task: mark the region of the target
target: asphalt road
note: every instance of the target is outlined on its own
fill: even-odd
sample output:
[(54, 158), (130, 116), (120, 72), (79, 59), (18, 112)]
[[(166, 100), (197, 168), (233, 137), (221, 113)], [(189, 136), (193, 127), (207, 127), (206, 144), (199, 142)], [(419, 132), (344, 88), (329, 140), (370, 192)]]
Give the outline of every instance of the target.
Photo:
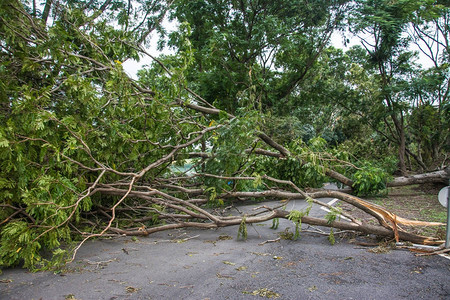
[[(292, 222), (281, 220), (278, 230), (269, 229), (271, 223), (248, 226), (248, 237), (246, 241), (237, 240), (237, 227), (229, 227), (216, 230), (177, 230), (155, 234), (148, 237), (135, 239), (124, 237), (87, 242), (80, 250), (76, 261), (69, 266), (67, 272), (56, 274), (52, 272), (30, 273), (22, 269), (5, 269), (0, 277), (0, 299), (242, 299), (262, 299), (271, 297), (281, 299), (450, 299), (450, 259), (441, 256), (419, 257), (405, 250), (394, 250), (387, 253), (374, 253), (367, 250), (371, 248), (358, 246), (354, 241), (366, 239), (365, 237), (347, 237), (343, 239), (336, 238), (336, 244), (332, 246), (325, 236), (304, 231), (298, 241), (286, 240), (260, 245), (264, 241), (273, 240), (288, 227), (293, 232)], [(298, 209), (305, 206), (304, 200), (288, 204), (288, 209), (293, 205)], [(326, 213), (315, 208), (311, 213), (315, 216)], [(313, 229), (304, 224), (303, 230)], [(242, 210), (252, 208), (243, 206)]]

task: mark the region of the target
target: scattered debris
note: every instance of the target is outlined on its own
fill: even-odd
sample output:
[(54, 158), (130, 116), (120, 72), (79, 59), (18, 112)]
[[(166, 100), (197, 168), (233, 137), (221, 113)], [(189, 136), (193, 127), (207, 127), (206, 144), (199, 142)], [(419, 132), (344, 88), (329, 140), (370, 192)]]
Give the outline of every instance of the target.
[(10, 279), (2, 279), (4, 280), (0, 280), (0, 283), (10, 283), (14, 281)]
[(124, 248), (120, 249), (126, 254), (129, 255), (129, 252), (132, 251), (138, 251), (138, 249), (134, 248)]
[(396, 247), (395, 243), (391, 243), (387, 242), (385, 243), (380, 243), (378, 246), (367, 250), (369, 252), (379, 254), (389, 253), (391, 250), (395, 250), (396, 248)]
[(245, 294), (249, 294), (251, 295), (258, 296), (268, 298), (279, 298), (280, 296), (280, 294), (272, 291), (266, 288), (262, 288), (251, 292), (244, 291), (241, 293)]
[(140, 288), (136, 288), (131, 286), (127, 286), (126, 288), (126, 292), (129, 293), (134, 293), (140, 290)]
[(110, 262), (117, 261), (117, 258), (113, 258), (115, 259), (111, 259), (106, 261), (93, 262), (88, 260), (84, 260), (87, 264), (94, 265), (96, 265), (96, 269), (103, 268), (107, 266)]
[(307, 289), (311, 292), (316, 291), (318, 289), (317, 286), (314, 285), (310, 287)]
[(396, 248), (404, 249), (408, 249), (409, 251), (414, 252), (416, 256), (422, 256), (441, 255), (446, 253), (450, 253), (450, 248), (446, 249), (444, 243), (440, 246), (432, 246), (415, 244), (407, 242), (398, 242), (400, 243), (396, 243)]
[(216, 240), (206, 240), (202, 243), (210, 243), (214, 245), (215, 247), (217, 242)]
[(283, 265), (284, 269), (285, 268), (295, 267), (298, 263), (297, 261), (291, 261), (289, 262), (288, 262), (284, 264)]
[(250, 252), (251, 254), (259, 256), (270, 256), (271, 254), (270, 253), (266, 253), (254, 252)]
[(271, 240), (267, 240), (263, 242), (258, 244), (259, 245), (263, 245), (267, 243), (279, 242), (281, 238), (276, 238), (278, 239)]
[(170, 242), (179, 243), (183, 243), (189, 240), (199, 237), (199, 235), (196, 235), (194, 236), (181, 239), (175, 239)]
[(289, 227), (288, 227), (282, 232), (280, 232), (278, 233), (279, 237), (285, 240), (293, 240), (294, 238), (294, 233), (289, 231)]
[(441, 254), (450, 253), (450, 248), (445, 249), (436, 251), (432, 251), (427, 253), (419, 253), (415, 255), (417, 256), (426, 256), (437, 255)]
[(234, 277), (230, 275), (223, 275), (219, 273), (217, 273), (216, 276), (221, 279), (234, 279)]

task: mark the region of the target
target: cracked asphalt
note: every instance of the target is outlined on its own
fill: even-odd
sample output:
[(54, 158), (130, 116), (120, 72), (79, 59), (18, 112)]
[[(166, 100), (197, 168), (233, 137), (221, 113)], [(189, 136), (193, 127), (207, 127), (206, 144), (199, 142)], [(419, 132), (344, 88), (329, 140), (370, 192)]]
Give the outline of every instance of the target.
[[(75, 261), (67, 267), (67, 271), (59, 273), (47, 272), (32, 273), (20, 268), (4, 269), (0, 279), (0, 299), (262, 299), (267, 298), (290, 299), (450, 299), (450, 259), (440, 256), (417, 257), (407, 250), (392, 250), (385, 253), (375, 253), (366, 247), (359, 246), (356, 241), (367, 241), (370, 237), (347, 235), (343, 238), (336, 237), (336, 244), (331, 246), (325, 235), (309, 232), (319, 230), (303, 224), (303, 232), (297, 241), (281, 239), (275, 242), (262, 242), (277, 239), (288, 227), (289, 233), (294, 231), (293, 223), (282, 219), (277, 230), (270, 229), (271, 222), (248, 226), (248, 240), (237, 240), (237, 226), (210, 230), (173, 230), (138, 238), (122, 237), (89, 241), (81, 248)], [(287, 204), (299, 210), (306, 205), (303, 201), (296, 201)], [(317, 216), (326, 213), (314, 207), (310, 215)], [(240, 209), (250, 209), (255, 206), (247, 206)]]

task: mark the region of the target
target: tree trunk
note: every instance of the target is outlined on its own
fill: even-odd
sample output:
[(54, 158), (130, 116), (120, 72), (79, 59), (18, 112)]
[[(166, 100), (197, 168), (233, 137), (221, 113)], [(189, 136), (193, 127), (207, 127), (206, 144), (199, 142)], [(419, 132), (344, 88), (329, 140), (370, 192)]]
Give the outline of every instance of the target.
[(393, 187), (409, 185), (415, 184), (432, 183), (439, 183), (448, 184), (450, 177), (450, 166), (448, 166), (443, 170), (437, 171), (429, 173), (420, 174), (416, 175), (399, 177), (396, 178), (392, 181), (387, 183), (387, 187)]
[[(306, 216), (301, 217), (302, 223), (317, 226), (336, 228), (343, 230), (351, 230), (361, 232), (367, 234), (373, 234), (378, 236), (395, 238), (396, 237), (401, 240), (424, 245), (440, 245), (443, 241), (432, 238), (409, 233), (400, 230), (396, 231), (377, 225), (365, 224), (358, 224), (341, 221), (334, 221), (330, 222), (324, 219)], [(131, 236), (145, 236), (157, 232), (172, 229), (193, 227), (194, 228), (198, 228), (209, 229), (230, 226), (236, 226), (241, 224), (243, 220), (242, 217), (237, 217), (214, 223), (182, 222), (172, 224), (168, 224), (156, 227), (136, 230), (127, 230), (111, 227), (109, 230), (116, 233)], [(273, 210), (273, 211), (262, 216), (253, 216), (245, 218), (245, 223), (248, 224), (258, 223), (277, 218), (289, 218), (290, 212), (285, 210)]]
[[(421, 145), (422, 143), (423, 142), (419, 139), (417, 139), (417, 155), (418, 159), (423, 162), (422, 153), (421, 154), (422, 149)], [(419, 165), (421, 171), (425, 171), (426, 170), (422, 167), (423, 166), (419, 164)]]
[(44, 23), (47, 23), (47, 21), (50, 11), (53, 0), (47, 0), (44, 8), (42, 16), (42, 21), (43, 19)]
[(407, 173), (406, 163), (405, 159), (406, 145), (406, 140), (403, 122), (401, 123), (394, 117), (392, 118), (398, 121), (395, 122), (396, 126), (399, 137), (399, 146), (398, 150), (399, 158), (399, 165), (400, 171), (402, 175), (406, 175)]
[(427, 170), (427, 166), (424, 163), (422, 159), (422, 157), (419, 157), (416, 155), (411, 151), (407, 148), (406, 147), (406, 152), (411, 156), (414, 158), (421, 168), (422, 171), (426, 171)]

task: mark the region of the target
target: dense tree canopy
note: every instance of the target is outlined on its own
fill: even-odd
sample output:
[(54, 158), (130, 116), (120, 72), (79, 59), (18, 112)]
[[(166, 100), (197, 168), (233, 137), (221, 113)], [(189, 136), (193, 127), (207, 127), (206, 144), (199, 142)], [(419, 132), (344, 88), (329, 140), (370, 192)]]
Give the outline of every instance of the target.
[[(245, 224), (286, 217), (300, 226), (302, 222), (324, 226), (355, 230), (424, 243), (440, 243), (436, 239), (417, 236), (397, 229), (397, 224), (416, 224), (341, 191), (318, 191), (306, 193), (305, 188), (319, 188), (326, 182), (335, 182), (358, 195), (376, 193), (388, 186), (429, 181), (447, 182), (449, 177), (448, 161), (450, 116), (449, 92), (449, 6), (435, 1), (276, 1), (252, 0), (246, 1), (48, 0), (41, 5), (35, 1), (14, 0), (0, 2), (0, 266), (10, 266), (22, 263), (28, 268), (49, 267), (71, 259), (87, 238), (109, 234), (145, 235), (161, 230), (191, 226), (209, 228), (239, 224), (239, 234), (246, 236)], [(308, 212), (286, 211), (280, 207), (249, 215), (231, 217), (214, 214), (202, 205), (219, 206), (227, 202), (251, 199), (290, 199), (305, 198), (312, 204), (327, 205), (316, 199), (330, 195), (352, 204), (377, 218), (380, 226), (367, 225), (350, 216), (351, 223), (336, 221), (337, 208), (325, 220), (309, 217)], [(360, 35), (362, 44), (345, 51), (331, 47), (331, 35), (340, 30)], [(152, 57), (145, 47), (155, 42), (149, 35), (157, 29), (177, 54)], [(139, 80), (131, 79), (124, 70), (123, 61), (150, 55), (155, 63), (139, 71)], [(433, 63), (429, 68), (418, 65), (412, 43)], [(161, 24), (165, 16), (177, 21), (178, 29), (168, 35)], [(429, 174), (393, 179), (394, 172), (399, 171), (404, 175), (418, 170), (435, 171)], [(43, 254), (52, 250), (51, 259)]]

